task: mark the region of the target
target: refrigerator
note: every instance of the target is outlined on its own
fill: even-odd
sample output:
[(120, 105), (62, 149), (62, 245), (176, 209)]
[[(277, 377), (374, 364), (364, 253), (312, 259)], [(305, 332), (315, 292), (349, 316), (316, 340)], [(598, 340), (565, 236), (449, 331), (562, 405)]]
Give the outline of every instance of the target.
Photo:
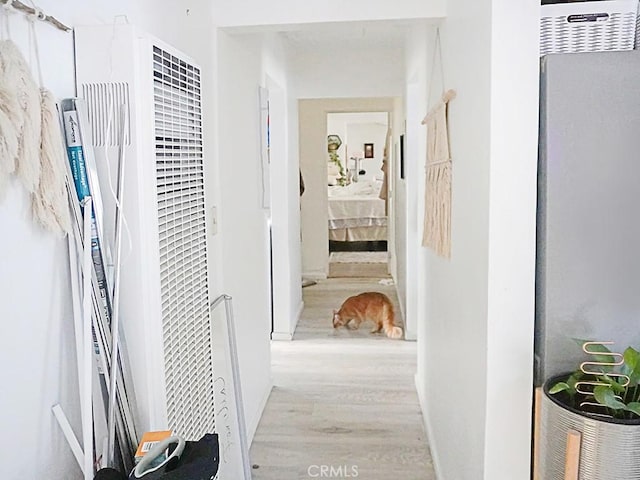
[(541, 59), (540, 135), (538, 180), (535, 355), (535, 383), (540, 385), (551, 376), (574, 370), (584, 355), (579, 344), (580, 340), (614, 341), (613, 350), (621, 353), (630, 345), (640, 350), (640, 51), (547, 55)]

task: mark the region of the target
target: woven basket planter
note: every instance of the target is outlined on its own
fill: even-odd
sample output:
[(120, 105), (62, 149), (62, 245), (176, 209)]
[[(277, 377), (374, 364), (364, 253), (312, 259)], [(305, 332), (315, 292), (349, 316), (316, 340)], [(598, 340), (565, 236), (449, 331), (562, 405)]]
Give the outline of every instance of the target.
[(563, 404), (560, 397), (548, 393), (550, 387), (567, 376), (551, 378), (545, 383), (540, 408), (539, 464), (540, 480), (564, 480), (568, 451), (568, 432), (578, 432), (577, 464), (579, 480), (640, 480), (640, 420), (627, 421), (605, 418), (583, 412)]

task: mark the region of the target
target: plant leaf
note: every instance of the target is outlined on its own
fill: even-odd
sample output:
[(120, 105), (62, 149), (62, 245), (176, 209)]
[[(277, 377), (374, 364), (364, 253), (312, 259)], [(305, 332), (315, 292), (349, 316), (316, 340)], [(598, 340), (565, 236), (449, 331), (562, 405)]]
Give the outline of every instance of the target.
[(640, 416), (640, 402), (631, 402), (626, 406), (626, 410), (631, 412), (639, 416)]
[(597, 380), (606, 384), (611, 387), (616, 394), (622, 394), (627, 390), (618, 382), (616, 377), (612, 378), (606, 375), (602, 376), (597, 376)]
[(616, 410), (626, 410), (627, 406), (622, 402), (616, 398), (614, 392), (610, 387), (606, 386), (597, 386), (594, 390), (594, 396), (597, 401), (601, 404), (609, 408)]
[(575, 392), (576, 390), (576, 383), (581, 380), (584, 376), (584, 373), (579, 370), (575, 372), (568, 378), (566, 383), (567, 383), (571, 392)]
[(625, 351), (623, 355), (625, 363), (633, 370), (637, 369), (640, 358), (640, 353), (631, 347), (628, 347)]
[(624, 359), (623, 373), (629, 376), (630, 380), (629, 386), (634, 387), (640, 382), (640, 353), (631, 347), (628, 347), (625, 351), (623, 355)]
[(562, 391), (571, 390), (571, 388), (567, 383), (563, 382), (559, 382), (554, 385), (554, 386), (550, 388), (549, 392), (550, 394), (554, 394), (558, 393)]

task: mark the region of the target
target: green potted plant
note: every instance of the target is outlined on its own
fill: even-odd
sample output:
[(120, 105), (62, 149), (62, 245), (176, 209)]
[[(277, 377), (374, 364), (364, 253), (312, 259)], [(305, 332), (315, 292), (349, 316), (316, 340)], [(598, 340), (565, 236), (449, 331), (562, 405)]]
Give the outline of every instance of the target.
[(346, 174), (339, 156), (335, 151), (329, 150), (329, 156), (330, 162), (337, 166), (339, 171), (339, 175), (336, 179), (337, 184), (341, 186), (345, 186), (348, 182)]
[(578, 480), (640, 480), (640, 352), (630, 346), (622, 354), (613, 352), (606, 347), (607, 342), (581, 342), (585, 353), (590, 354), (590, 359), (580, 364), (575, 371), (554, 377), (545, 382), (540, 421), (540, 478), (545, 480), (564, 479), (569, 462), (570, 433), (577, 435), (578, 439), (575, 463)]

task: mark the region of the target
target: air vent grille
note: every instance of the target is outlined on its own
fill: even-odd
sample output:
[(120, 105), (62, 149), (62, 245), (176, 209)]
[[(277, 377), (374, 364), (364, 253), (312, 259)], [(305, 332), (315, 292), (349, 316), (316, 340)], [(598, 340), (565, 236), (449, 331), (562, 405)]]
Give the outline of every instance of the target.
[(213, 432), (215, 424), (213, 399), (214, 385), (211, 345), (205, 222), (205, 205), (200, 72), (198, 68), (159, 47), (153, 46), (155, 145), (162, 307), (168, 418), (170, 427), (188, 439), (197, 440), (205, 433)]
[(618, 1), (583, 2), (564, 4), (555, 4), (543, 5), (540, 23), (540, 54), (589, 52), (630, 50), (634, 48), (636, 33), (636, 24), (638, 20), (638, 0)]
[(129, 87), (128, 83), (118, 82), (116, 83), (88, 83), (82, 84), (83, 97), (86, 101), (91, 129), (92, 145), (97, 147), (112, 146), (118, 146), (120, 133), (122, 129), (122, 117), (119, 110), (124, 106), (128, 120), (125, 132), (125, 144), (130, 145), (130, 136)]

